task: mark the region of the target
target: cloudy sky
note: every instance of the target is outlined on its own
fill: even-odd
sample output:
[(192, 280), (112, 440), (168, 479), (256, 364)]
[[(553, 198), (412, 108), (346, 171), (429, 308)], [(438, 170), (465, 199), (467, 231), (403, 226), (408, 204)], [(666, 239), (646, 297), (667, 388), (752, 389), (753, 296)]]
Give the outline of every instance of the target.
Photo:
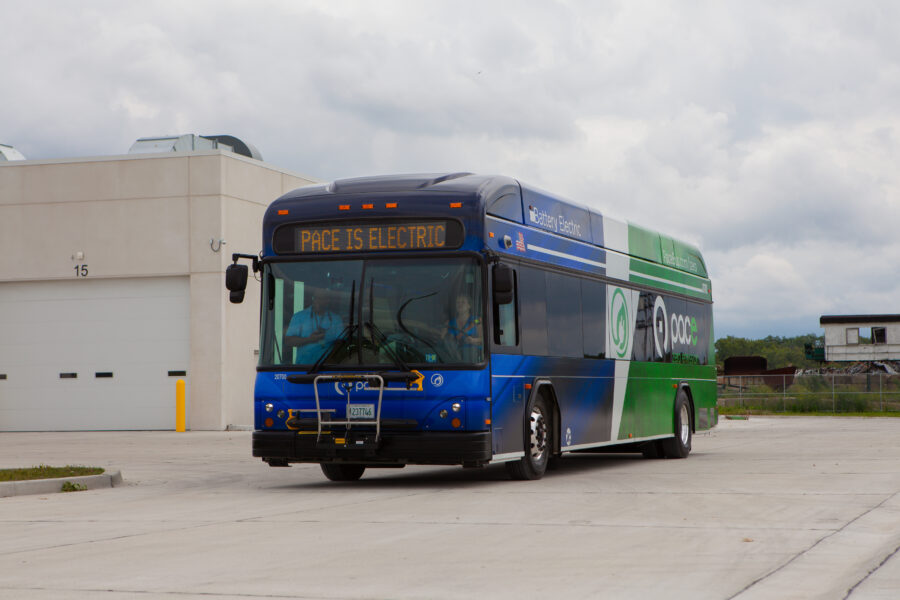
[(717, 337), (817, 334), (820, 314), (900, 312), (900, 2), (552, 1), (232, 1), (90, 2), (1, 0), (0, 142), (14, 146), (30, 159), (123, 154), (138, 137), (176, 133), (233, 134), (255, 145), (270, 164), (319, 179), (397, 172), (469, 171), (510, 175), (617, 216), (700, 245), (712, 273)]

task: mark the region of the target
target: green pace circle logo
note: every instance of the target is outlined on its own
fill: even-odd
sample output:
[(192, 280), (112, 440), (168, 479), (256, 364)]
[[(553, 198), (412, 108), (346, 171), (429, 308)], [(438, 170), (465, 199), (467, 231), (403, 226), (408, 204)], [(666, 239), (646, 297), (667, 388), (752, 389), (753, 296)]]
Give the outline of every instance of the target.
[(622, 289), (616, 288), (611, 299), (609, 316), (611, 337), (615, 354), (618, 358), (624, 358), (627, 351), (628, 342), (630, 335), (630, 320), (628, 314), (627, 302)]

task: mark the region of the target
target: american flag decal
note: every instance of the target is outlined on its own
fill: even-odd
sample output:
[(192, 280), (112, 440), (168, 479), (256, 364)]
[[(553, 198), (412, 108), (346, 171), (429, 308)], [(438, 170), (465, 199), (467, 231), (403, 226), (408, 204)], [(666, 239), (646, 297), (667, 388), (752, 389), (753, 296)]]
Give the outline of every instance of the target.
[(517, 251), (525, 253), (526, 247), (523, 232), (518, 232), (518, 237), (516, 243), (516, 247)]

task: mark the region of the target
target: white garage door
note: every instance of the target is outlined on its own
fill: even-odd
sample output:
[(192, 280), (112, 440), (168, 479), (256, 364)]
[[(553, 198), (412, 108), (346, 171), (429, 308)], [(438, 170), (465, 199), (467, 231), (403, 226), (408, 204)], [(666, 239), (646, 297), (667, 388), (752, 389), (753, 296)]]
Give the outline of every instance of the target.
[(0, 431), (122, 430), (175, 429), (175, 380), (186, 379), (189, 357), (189, 281), (187, 276), (125, 279), (86, 279), (66, 281), (0, 283)]

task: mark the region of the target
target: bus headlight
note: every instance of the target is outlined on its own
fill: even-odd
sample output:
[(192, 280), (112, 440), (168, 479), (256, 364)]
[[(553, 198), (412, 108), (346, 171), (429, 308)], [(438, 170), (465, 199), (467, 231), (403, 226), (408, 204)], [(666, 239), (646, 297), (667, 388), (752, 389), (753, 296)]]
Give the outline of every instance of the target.
[(268, 412), (272, 412), (274, 409), (274, 407), (272, 403), (269, 403), (265, 404), (265, 411)]
[(461, 408), (461, 404), (457, 402), (452, 404), (451, 408), (454, 413), (456, 413), (460, 412)]

